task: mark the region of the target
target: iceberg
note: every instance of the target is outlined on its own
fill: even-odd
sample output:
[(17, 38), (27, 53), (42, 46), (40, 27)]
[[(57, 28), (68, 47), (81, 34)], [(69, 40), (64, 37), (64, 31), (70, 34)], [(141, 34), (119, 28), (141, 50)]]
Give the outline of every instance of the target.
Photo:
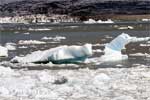
[(12, 59), (11, 62), (16, 63), (46, 63), (51, 62), (55, 64), (72, 63), (77, 63), (82, 62), (88, 57), (92, 55), (92, 45), (90, 44), (86, 44), (82, 46), (71, 45), (73, 46), (61, 46), (54, 48), (49, 49), (44, 51), (36, 51), (23, 57), (19, 57), (17, 56)]
[(127, 55), (123, 55), (121, 52), (121, 50), (125, 48), (125, 45), (129, 44), (127, 43), (135, 42), (148, 41), (150, 38), (150, 37), (146, 37), (144, 39), (144, 37), (142, 38), (132, 37), (127, 34), (123, 33), (122, 34), (118, 36), (113, 40), (109, 43), (107, 44), (106, 45), (104, 50), (104, 54), (105, 55), (101, 56), (101, 60), (104, 61), (114, 61), (127, 59), (128, 57)]
[(59, 36), (57, 35), (54, 37), (43, 37), (42, 40), (49, 40), (58, 41), (65, 40), (67, 38), (63, 36)]
[(5, 46), (8, 50), (16, 50), (16, 44), (14, 43), (6, 43)]
[(113, 23), (115, 22), (110, 19), (109, 19), (106, 21), (98, 20), (97, 23)]
[(94, 24), (98, 23), (102, 24), (107, 23), (113, 23), (115, 22), (110, 19), (106, 20), (108, 21), (104, 21), (100, 20), (96, 21), (94, 19), (90, 19), (88, 20), (83, 22), (83, 23), (88, 24)]
[(88, 24), (93, 24), (98, 23), (93, 19), (89, 19), (88, 21), (84, 21), (83, 23)]
[(134, 27), (132, 26), (126, 26), (122, 27), (117, 28), (121, 30), (128, 29), (134, 29)]
[(0, 46), (0, 57), (7, 57), (8, 55), (8, 49), (2, 46)]
[(150, 21), (150, 19), (142, 19), (142, 21)]

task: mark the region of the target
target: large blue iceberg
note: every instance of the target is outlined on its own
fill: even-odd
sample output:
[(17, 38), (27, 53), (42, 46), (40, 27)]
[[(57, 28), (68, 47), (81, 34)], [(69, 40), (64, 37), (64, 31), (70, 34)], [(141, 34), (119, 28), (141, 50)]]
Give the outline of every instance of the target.
[(122, 34), (118, 36), (110, 42), (111, 43), (106, 44), (104, 51), (105, 54), (102, 56), (101, 55), (101, 60), (104, 61), (110, 61), (123, 60), (128, 58), (128, 57), (127, 55), (123, 55), (121, 52), (121, 50), (125, 48), (125, 45), (129, 44), (127, 43), (135, 42), (148, 41), (150, 38), (150, 37), (140, 38), (129, 36), (128, 34), (122, 33)]
[(23, 57), (17, 57), (17, 56), (11, 60), (11, 62), (18, 63), (18, 62), (21, 63), (44, 63), (51, 62), (55, 64), (70, 63), (76, 63), (84, 61), (86, 58), (92, 55), (92, 45), (90, 44), (86, 44), (82, 46), (74, 46), (76, 45), (70, 46), (62, 46), (43, 51), (36, 51)]

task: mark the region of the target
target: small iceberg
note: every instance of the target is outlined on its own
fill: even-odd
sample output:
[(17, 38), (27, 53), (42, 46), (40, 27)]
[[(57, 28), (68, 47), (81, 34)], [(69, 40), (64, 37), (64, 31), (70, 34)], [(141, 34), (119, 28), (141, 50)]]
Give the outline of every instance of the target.
[(150, 19), (142, 19), (142, 21), (146, 22), (150, 21)]
[(34, 28), (36, 29), (32, 28), (27, 29), (30, 31), (49, 31), (53, 29), (45, 28), (40, 28), (38, 29)]
[(58, 36), (58, 35), (54, 37), (43, 37), (42, 40), (49, 40), (58, 41), (65, 40), (67, 38), (63, 36)]
[(23, 45), (38, 44), (46, 44), (46, 42), (35, 40), (19, 40), (18, 44)]
[(55, 64), (71, 63), (75, 63), (82, 62), (88, 57), (92, 55), (92, 45), (90, 44), (86, 44), (82, 46), (75, 46), (77, 45), (69, 46), (62, 46), (43, 51), (36, 51), (23, 57), (17, 57), (17, 56), (12, 59), (11, 62), (16, 63), (46, 63), (51, 62)]
[(93, 19), (89, 19), (88, 21), (84, 21), (83, 23), (88, 24), (94, 24), (98, 22)]
[(104, 54), (105, 55), (101, 56), (100, 60), (101, 58), (101, 61), (114, 61), (127, 59), (128, 57), (127, 55), (123, 55), (121, 52), (121, 50), (125, 48), (125, 44), (126, 45), (129, 43), (133, 42), (148, 41), (150, 38), (150, 37), (140, 38), (128, 36), (130, 35), (123, 33), (117, 37), (109, 43), (107, 44), (106, 45), (104, 50)]
[(16, 44), (14, 43), (6, 43), (5, 46), (8, 50), (16, 50)]
[(88, 24), (93, 24), (97, 23), (101, 24), (106, 23), (114, 23), (114, 21), (113, 21), (110, 19), (109, 19), (105, 21), (100, 20), (96, 21), (93, 19), (89, 19), (88, 21), (84, 21), (83, 23)]
[(121, 30), (130, 29), (134, 29), (134, 27), (130, 26), (126, 26), (122, 27), (117, 28)]
[(109, 19), (106, 21), (98, 20), (97, 23), (113, 23), (115, 22), (110, 19)]
[(7, 57), (8, 55), (8, 49), (6, 47), (0, 46), (0, 57)]

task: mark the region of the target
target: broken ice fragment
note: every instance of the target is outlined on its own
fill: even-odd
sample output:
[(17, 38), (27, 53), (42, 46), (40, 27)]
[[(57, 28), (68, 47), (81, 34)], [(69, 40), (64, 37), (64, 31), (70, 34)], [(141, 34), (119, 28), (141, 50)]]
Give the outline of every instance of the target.
[(9, 56), (8, 55), (8, 49), (4, 47), (0, 46), (0, 56), (5, 57)]

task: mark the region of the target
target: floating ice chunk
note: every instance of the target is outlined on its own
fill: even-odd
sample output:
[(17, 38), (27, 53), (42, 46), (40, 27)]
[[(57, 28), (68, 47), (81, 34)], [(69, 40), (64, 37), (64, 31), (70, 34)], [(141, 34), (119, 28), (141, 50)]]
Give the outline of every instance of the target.
[(18, 31), (13, 32), (16, 34), (17, 34), (20, 32)]
[(117, 54), (113, 54), (111, 55), (105, 55), (101, 56), (101, 61), (116, 61), (128, 59), (128, 56), (127, 55)]
[(47, 40), (60, 41), (66, 39), (66, 37), (62, 36), (58, 36), (54, 37), (43, 37), (42, 40)]
[(150, 44), (140, 44), (140, 46), (145, 47), (150, 46)]
[(28, 44), (26, 45), (33, 44), (46, 44), (46, 42), (35, 40), (21, 40), (17, 43), (20, 44)]
[(21, 46), (19, 47), (18, 48), (24, 49), (29, 47), (26, 46)]
[(112, 36), (106, 35), (104, 36), (108, 39), (114, 38)]
[(115, 65), (118, 67), (122, 67), (124, 65), (119, 64)]
[(32, 31), (46, 31), (53, 30), (48, 28), (43, 28), (39, 29), (30, 28), (27, 30)]
[(28, 35), (31, 33), (27, 32), (25, 33), (22, 34)]
[(125, 45), (131, 42), (134, 42), (147, 41), (150, 39), (150, 37), (140, 38), (128, 36), (130, 35), (123, 33), (117, 37), (109, 43), (107, 44), (106, 45), (104, 51), (105, 54), (102, 56), (101, 55), (101, 60), (104, 61), (114, 61), (127, 59), (128, 57), (127, 55), (123, 55), (121, 52), (122, 49), (125, 48)]
[(110, 19), (109, 19), (106, 21), (98, 20), (97, 23), (113, 23), (115, 22)]
[[(113, 53), (116, 52), (118, 53), (118, 51), (121, 51), (124, 47), (125, 49), (125, 45), (131, 42), (135, 42), (146, 41), (150, 39), (150, 37), (140, 38), (128, 36), (130, 35), (123, 33), (117, 37), (108, 44), (105, 46), (105, 51), (104, 49), (105, 53), (106, 54), (110, 54), (111, 53), (112, 55), (112, 51)], [(110, 53), (110, 48), (112, 50)]]
[(142, 19), (142, 21), (150, 21), (150, 19)]
[(60, 64), (63, 63), (72, 63), (81, 62), (83, 61), (88, 57), (92, 55), (92, 45), (90, 44), (86, 44), (82, 46), (74, 46), (76, 45), (70, 46), (62, 46), (58, 47), (43, 51), (36, 51), (32, 53), (27, 55), (24, 57), (16, 57), (11, 60), (13, 62), (29, 63), (31, 62), (32, 63), (47, 62), (51, 62)]
[(149, 54), (145, 53), (137, 53), (133, 54), (130, 54), (130, 56), (149, 56)]
[(107, 44), (100, 44), (96, 43), (98, 44), (92, 44), (92, 46), (105, 46)]
[(130, 42), (139, 42), (146, 41), (150, 40), (150, 37), (136, 38), (138, 37), (131, 37)]
[(6, 56), (8, 56), (8, 49), (5, 47), (0, 46), (0, 56), (8, 57)]
[(134, 29), (134, 27), (130, 26), (125, 26), (127, 27), (123, 26), (125, 27), (119, 27), (118, 29), (122, 30), (125, 29)]
[(88, 24), (92, 24), (97, 23), (95, 20), (91, 19), (87, 20), (89, 21), (85, 21), (82, 23)]
[(69, 28), (74, 29), (74, 28), (78, 28), (80, 26), (69, 26)]
[(104, 21), (100, 20), (96, 21), (94, 19), (90, 19), (87, 21), (85, 21), (82, 23), (89, 24), (102, 23), (113, 23), (115, 22), (110, 19), (106, 20), (108, 21)]
[(14, 43), (6, 43), (5, 47), (9, 50), (16, 50), (16, 44)]

